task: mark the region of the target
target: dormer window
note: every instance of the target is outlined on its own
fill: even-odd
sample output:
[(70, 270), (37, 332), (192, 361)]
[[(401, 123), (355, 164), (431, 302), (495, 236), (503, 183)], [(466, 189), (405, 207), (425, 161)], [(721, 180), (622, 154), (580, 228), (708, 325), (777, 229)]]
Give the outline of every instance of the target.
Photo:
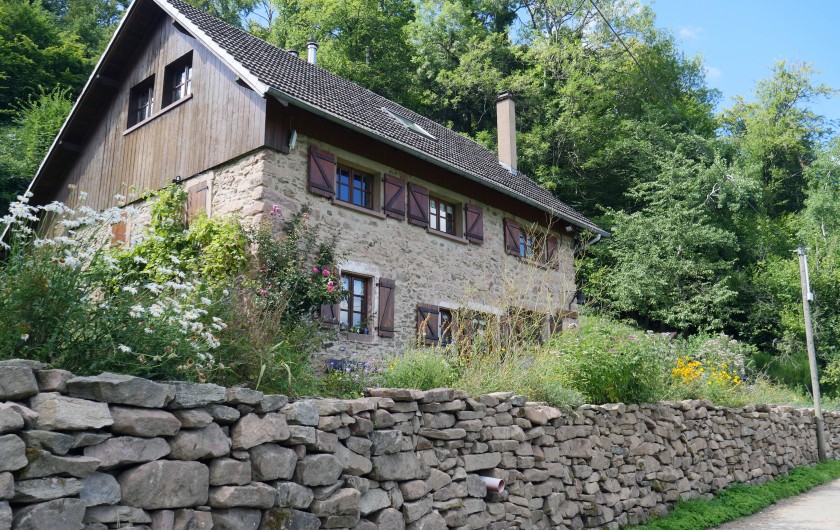
[(413, 121), (405, 117), (399, 115), (383, 107), (382, 110), (393, 118), (399, 123), (409, 130), (426, 138), (431, 140), (436, 141), (436, 137), (424, 129), (419, 125)]
[(192, 52), (189, 53), (167, 66), (164, 75), (164, 86), (165, 90), (163, 105), (167, 106), (189, 96), (191, 92), (192, 68)]
[(128, 118), (128, 126), (130, 127), (147, 119), (152, 116), (154, 99), (154, 74), (132, 88), (130, 92), (130, 100)]

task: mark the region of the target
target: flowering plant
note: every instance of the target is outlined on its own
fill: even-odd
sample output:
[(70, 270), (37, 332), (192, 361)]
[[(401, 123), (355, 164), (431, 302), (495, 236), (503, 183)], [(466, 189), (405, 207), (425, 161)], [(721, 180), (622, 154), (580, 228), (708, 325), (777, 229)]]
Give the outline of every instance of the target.
[(221, 295), (191, 269), (189, 261), (171, 251), (163, 258), (144, 250), (143, 241), (167, 241), (154, 222), (130, 250), (112, 248), (111, 228), (136, 216), (138, 211), (134, 207), (112, 208), (99, 212), (85, 205), (86, 195), (80, 192), (76, 208), (56, 202), (43, 206), (29, 205), (30, 194), (19, 196), (4, 219), (7, 225), (7, 258), (0, 269), (0, 346), (4, 355), (31, 357), (83, 373), (110, 370), (154, 377), (206, 378), (208, 373), (223, 368), (212, 353), (220, 346), (218, 335), (227, 325), (213, 311)]

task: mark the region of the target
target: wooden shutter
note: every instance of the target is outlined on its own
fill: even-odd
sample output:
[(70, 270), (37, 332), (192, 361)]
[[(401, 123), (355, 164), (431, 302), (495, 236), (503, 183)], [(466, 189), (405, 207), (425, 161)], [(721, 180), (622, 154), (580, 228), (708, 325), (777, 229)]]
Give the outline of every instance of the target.
[(429, 227), (429, 194), (426, 188), (409, 182), (408, 187), (408, 222), (420, 226), (425, 227)]
[(483, 243), (483, 211), (481, 207), (471, 204), (466, 204), (465, 207), (466, 229), (465, 234), (467, 240), (474, 243)]
[(558, 240), (556, 237), (549, 235), (546, 239), (546, 249), (545, 258), (546, 262), (550, 267), (555, 268), (559, 268), (559, 263), (556, 262), (557, 258)]
[(339, 325), (339, 319), (340, 311), (339, 304), (321, 304), (321, 322), (323, 326), (331, 327)]
[(111, 234), (112, 232), (111, 245), (114, 247), (120, 247), (124, 246), (127, 242), (127, 224), (125, 220), (121, 220), (111, 226)]
[(396, 177), (386, 174), (384, 181), (384, 205), (383, 209), (386, 216), (401, 220), (405, 219), (406, 210), (405, 205), (405, 181)]
[(506, 253), (517, 256), (521, 256), (520, 249), (520, 228), (518, 222), (508, 219), (504, 219), (504, 233), (505, 249)]
[(187, 221), (203, 213), (207, 213), (207, 206), (209, 190), (209, 182), (204, 181), (188, 188), (187, 211)]
[(417, 316), (418, 336), (422, 337), (426, 345), (437, 344), (439, 339), (439, 310), (437, 306), (422, 304), (417, 305)]
[(395, 281), (391, 279), (380, 278), (378, 286), (378, 335), (382, 337), (393, 337), (395, 329), (394, 321), (395, 287)]
[(335, 155), (321, 150), (311, 145), (310, 151), (308, 189), (311, 193), (331, 198), (334, 197), (335, 189), (336, 169), (337, 163)]

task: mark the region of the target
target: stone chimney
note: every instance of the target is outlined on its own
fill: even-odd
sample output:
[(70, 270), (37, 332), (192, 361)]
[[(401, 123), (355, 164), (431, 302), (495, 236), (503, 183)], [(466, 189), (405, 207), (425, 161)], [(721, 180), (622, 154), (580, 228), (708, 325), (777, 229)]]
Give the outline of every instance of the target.
[(496, 105), (497, 115), (498, 153), (500, 163), (504, 166), (514, 171), (517, 171), (516, 125), (515, 118), (515, 103), (512, 94), (508, 91), (504, 91), (498, 96)]
[(318, 46), (316, 42), (311, 41), (307, 43), (307, 61), (312, 64), (316, 64), (316, 54)]

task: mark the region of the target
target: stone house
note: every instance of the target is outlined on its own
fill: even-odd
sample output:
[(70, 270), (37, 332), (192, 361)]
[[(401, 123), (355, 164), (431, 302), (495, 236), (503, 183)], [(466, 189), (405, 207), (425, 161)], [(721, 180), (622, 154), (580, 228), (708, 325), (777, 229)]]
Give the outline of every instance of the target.
[(450, 342), (457, 334), (479, 336), (491, 321), (517, 326), (509, 317), (513, 308), (541, 323), (541, 332), (576, 321), (574, 248), (586, 238), (608, 234), (517, 170), (514, 101), (507, 93), (498, 100), (499, 157), (474, 142), (387, 99), (315, 66), (317, 45), (310, 43), (308, 60), (278, 48), (202, 12), (179, 0), (134, 0), (30, 186), (36, 203), (68, 199), (68, 184), (87, 192), (89, 207), (104, 208), (129, 189), (155, 190), (177, 181), (189, 191), (189, 213), (236, 214), (255, 224), (265, 218), (275, 205), (288, 214), (308, 204), (311, 219), (326, 235), (336, 237), (340, 272), (349, 297), (338, 306), (322, 307), (322, 320), (342, 330), (328, 353), (339, 358), (358, 350), (369, 354), (398, 352), (416, 340), (430, 344)]

